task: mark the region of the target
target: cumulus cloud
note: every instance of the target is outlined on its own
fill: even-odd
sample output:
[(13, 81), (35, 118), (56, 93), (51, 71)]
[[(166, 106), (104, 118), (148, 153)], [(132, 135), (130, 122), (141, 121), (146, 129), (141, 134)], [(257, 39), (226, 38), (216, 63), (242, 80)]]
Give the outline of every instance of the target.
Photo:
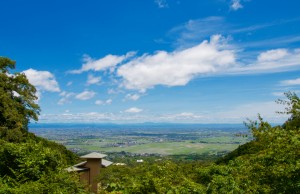
[(41, 71), (35, 70), (30, 68), (30, 69), (23, 71), (23, 72), (26, 76), (31, 84), (32, 84), (40, 91), (59, 92), (60, 92), (60, 89), (54, 75), (51, 73), (47, 71)]
[[(110, 94), (124, 93), (123, 89), (131, 89), (141, 92), (145, 92), (149, 89), (159, 85), (170, 87), (177, 86), (184, 86), (194, 79), (203, 76), (230, 75), (236, 75), (260, 73), (269, 73), (289, 71), (299, 69), (300, 65), (300, 49), (287, 49), (283, 48), (268, 50), (262, 52), (256, 56), (249, 55), (231, 44), (229, 44), (229, 40), (220, 35), (213, 35), (210, 39), (203, 41), (199, 44), (182, 49), (169, 52), (165, 51), (157, 51), (152, 54), (145, 53), (139, 56), (128, 58), (135, 54), (129, 53), (119, 56), (110, 54), (103, 58), (98, 60), (87, 59), (87, 61), (80, 70), (75, 70), (80, 72), (92, 70), (97, 71), (103, 70), (115, 67), (116, 71), (110, 71), (109, 77), (112, 85), (119, 85), (118, 89), (111, 89), (107, 91)], [(100, 82), (102, 78), (89, 74), (87, 84), (96, 84)], [(141, 97), (141, 93), (133, 94), (125, 95), (125, 100), (137, 100)], [(118, 61), (111, 63), (101, 63), (111, 57)], [(209, 18), (213, 21), (220, 21), (223, 19), (222, 18)], [(243, 59), (238, 56), (243, 56)]]
[(41, 114), (39, 120), (46, 123), (54, 122), (67, 123), (74, 122), (87, 123), (96, 122), (94, 123), (109, 122), (119, 122), (124, 123), (128, 122), (128, 123), (149, 121), (149, 117), (144, 115), (138, 114), (125, 114), (105, 113), (94, 112), (74, 113), (69, 113), (65, 112), (67, 113), (57, 114)]
[(94, 97), (96, 93), (95, 92), (86, 90), (87, 91), (83, 91), (83, 92), (76, 95), (75, 98), (79, 100), (86, 100), (90, 99)]
[(136, 107), (131, 107), (133, 108), (130, 108), (126, 110), (125, 111), (125, 112), (130, 113), (139, 113), (143, 111), (143, 110)]
[(141, 96), (138, 94), (128, 94), (124, 97), (128, 100), (132, 100), (134, 101), (138, 100)]
[(243, 5), (242, 5), (240, 0), (232, 0), (230, 6), (231, 9), (236, 11), (237, 10), (243, 8)]
[(158, 118), (162, 121), (179, 121), (179, 122), (183, 121), (187, 122), (187, 121), (191, 122), (192, 121), (199, 122), (203, 122), (206, 118), (206, 117), (200, 114), (197, 114), (189, 112), (181, 112), (183, 113), (175, 114), (168, 114), (162, 115)]
[(143, 90), (154, 87), (155, 85), (176, 86), (181, 86), (185, 85), (194, 78), (200, 75), (215, 73), (226, 69), (235, 63), (235, 54), (233, 50), (226, 50), (226, 44), (222, 42), (225, 39), (220, 35), (213, 35), (210, 41), (204, 41), (200, 44), (190, 48), (169, 53), (165, 51), (158, 51), (152, 55), (145, 54), (130, 61), (123, 65), (117, 70), (117, 74), (123, 78), (123, 85), (128, 89), (136, 89)]
[(257, 61), (259, 62), (263, 62), (270, 61), (278, 60), (288, 55), (288, 53), (287, 49), (272, 49), (274, 50), (270, 50), (262, 53), (257, 57)]
[(158, 6), (160, 8), (167, 8), (168, 6), (168, 4), (166, 0), (156, 0), (154, 1)]
[[(123, 112), (117, 113), (100, 113), (96, 112), (76, 113), (70, 113), (66, 112), (59, 114), (53, 114), (41, 115), (39, 120), (43, 122), (105, 122), (109, 121), (116, 122), (130, 122), (128, 123), (137, 122), (174, 122), (197, 123), (241, 123), (248, 118), (252, 120), (257, 120), (258, 112), (266, 120), (272, 123), (284, 122), (289, 116), (281, 114), (277, 114), (276, 111), (281, 111), (285, 110), (283, 105), (273, 102), (256, 102), (245, 104), (238, 105), (225, 110), (225, 109), (217, 111), (208, 111), (204, 113), (200, 113), (184, 112), (172, 114), (148, 114), (144, 113), (143, 110), (135, 107), (130, 108)], [(131, 114), (124, 114), (126, 113), (133, 113)], [(140, 114), (133, 114), (138, 113)]]
[(135, 55), (135, 52), (129, 52), (125, 55), (121, 55), (121, 56), (116, 55), (112, 55), (110, 54), (105, 56), (105, 57), (98, 59), (93, 59), (89, 56), (88, 55), (84, 55), (83, 60), (84, 62), (80, 70), (73, 70), (69, 71), (69, 73), (78, 74), (88, 71), (104, 71), (108, 69), (115, 68), (115, 66), (121, 63), (125, 60)]
[(237, 66), (229, 70), (231, 73), (240, 74), (264, 73), (282, 72), (287, 71), (298, 69), (300, 66), (300, 49), (289, 50), (285, 49), (274, 49), (276, 50), (271, 50), (263, 52), (259, 54), (256, 61), (250, 64), (243, 64), (239, 66)]
[(107, 94), (115, 94), (113, 95), (117, 94), (124, 93), (123, 89), (122, 91), (121, 88), (110, 88), (107, 90)]
[(87, 123), (91, 122), (95, 122), (104, 121), (102, 122), (109, 121), (113, 121), (117, 120), (116, 116), (114, 114), (110, 113), (102, 113), (92, 112), (89, 112), (85, 113), (73, 113), (53, 114), (45, 114), (41, 115), (39, 119), (44, 122), (59, 122), (63, 123), (68, 122), (83, 122), (83, 123), (87, 122)]
[(101, 77), (97, 77), (92, 75), (93, 74), (89, 74), (88, 77), (87, 83), (88, 85), (95, 84), (99, 84), (101, 80)]
[(64, 91), (60, 93), (61, 98), (58, 102), (59, 105), (63, 105), (64, 104), (69, 103), (71, 102), (70, 98), (74, 96), (76, 94), (72, 92), (68, 92)]
[(112, 99), (109, 99), (104, 102), (107, 104), (111, 104), (112, 103)]
[(300, 85), (300, 78), (296, 78), (298, 79), (294, 79), (281, 81), (281, 85), (288, 86), (296, 85)]
[(97, 105), (103, 105), (105, 103), (101, 100), (96, 100), (95, 103)]
[(98, 100), (95, 101), (95, 104), (98, 105), (108, 105), (112, 103), (112, 99), (107, 99), (106, 101)]

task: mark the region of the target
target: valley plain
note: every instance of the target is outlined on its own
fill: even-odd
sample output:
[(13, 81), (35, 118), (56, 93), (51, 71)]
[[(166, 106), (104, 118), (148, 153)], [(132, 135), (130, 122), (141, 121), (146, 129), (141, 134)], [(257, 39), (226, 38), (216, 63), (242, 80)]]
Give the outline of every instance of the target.
[(157, 156), (192, 155), (221, 156), (235, 149), (240, 145), (252, 140), (248, 130), (243, 124), (165, 124), (145, 123), (143, 124), (55, 124), (30, 124), (30, 131), (40, 136), (64, 145), (70, 150), (80, 155), (94, 151), (112, 154), (120, 153), (127, 156), (148, 156), (152, 155)]

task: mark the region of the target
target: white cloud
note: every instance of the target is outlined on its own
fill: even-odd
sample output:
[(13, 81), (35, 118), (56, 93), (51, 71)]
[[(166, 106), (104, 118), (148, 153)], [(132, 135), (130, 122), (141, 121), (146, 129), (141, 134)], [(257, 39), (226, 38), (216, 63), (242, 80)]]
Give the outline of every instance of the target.
[(115, 89), (111, 88), (107, 90), (107, 93), (110, 94), (117, 94), (118, 93)]
[(30, 69), (23, 71), (23, 72), (26, 76), (31, 84), (32, 84), (40, 91), (59, 92), (60, 92), (60, 87), (59, 89), (58, 83), (55, 78), (53, 74), (47, 71), (41, 71), (35, 70), (30, 68)]
[(101, 77), (96, 77), (91, 74), (89, 74), (88, 77), (87, 84), (89, 85), (93, 84), (97, 84), (101, 81)]
[(101, 100), (96, 100), (95, 103), (97, 105), (103, 105), (105, 103)]
[(207, 118), (204, 115), (196, 114), (189, 112), (181, 112), (183, 113), (175, 114), (170, 114), (162, 115), (158, 118), (162, 121), (173, 122), (183, 122), (181, 121), (187, 122), (191, 122), (193, 121), (198, 122), (202, 122)]
[(44, 122), (48, 122), (48, 123), (52, 122), (69, 123), (74, 122), (87, 123), (96, 122), (94, 123), (109, 122), (120, 122), (124, 123), (129, 122), (127, 123), (140, 122), (144, 122), (150, 119), (146, 116), (138, 114), (122, 114), (106, 113), (90, 112), (86, 112), (84, 113), (72, 113), (52, 114), (44, 114), (40, 115), (39, 121)]
[[(159, 85), (170, 87), (177, 86), (184, 86), (194, 79), (203, 76), (230, 75), (237, 75), (248, 74), (281, 72), (295, 70), (299, 69), (300, 65), (300, 49), (289, 50), (284, 48), (268, 50), (262, 52), (255, 57), (249, 55), (229, 44), (227, 39), (220, 35), (212, 35), (209, 41), (205, 40), (201, 44), (180, 50), (176, 50), (172, 52), (158, 51), (153, 54), (145, 54), (128, 59), (125, 63), (118, 65), (116, 72), (110, 72), (111, 83), (114, 85), (118, 84), (119, 88), (107, 90), (109, 94), (123, 93), (122, 88), (137, 90), (141, 93), (145, 92), (149, 89)], [(100, 77), (96, 77), (90, 74), (87, 80), (89, 84), (101, 82)], [(127, 94), (124, 99), (133, 100), (137, 100), (142, 96), (139, 94)]]
[(299, 68), (300, 66), (300, 49), (296, 49), (289, 51), (286, 49), (278, 49), (274, 50), (271, 50), (263, 52), (259, 54), (256, 61), (250, 64), (242, 64), (233, 68), (228, 70), (228, 72), (235, 74), (243, 74), (264, 73), (268, 73), (281, 72), (294, 70)]
[(180, 113), (179, 116), (184, 117), (198, 117), (196, 118), (200, 117), (200, 118), (203, 116), (195, 115), (194, 113), (186, 112), (182, 112), (184, 113)]
[(296, 85), (300, 85), (300, 78), (296, 78), (298, 79), (287, 80), (281, 81), (281, 85), (288, 86)]
[(258, 55), (257, 60), (258, 62), (262, 62), (278, 60), (288, 55), (288, 53), (287, 49), (276, 49), (272, 50), (269, 50)]
[(107, 90), (107, 93), (110, 94), (116, 94), (123, 93), (125, 92), (120, 89), (122, 88), (111, 88)]
[(243, 8), (243, 6), (240, 1), (241, 0), (232, 0), (230, 6), (231, 9), (236, 11), (237, 10)]
[(59, 122), (63, 123), (74, 122), (81, 122), (86, 123), (104, 121), (113, 121), (117, 120), (115, 115), (111, 113), (101, 113), (93, 112), (89, 112), (87, 113), (77, 113), (71, 114), (73, 113), (54, 114), (45, 114), (40, 116), (39, 120), (45, 122)]
[(156, 118), (155, 117), (156, 121), (167, 122), (181, 122), (204, 123), (242, 123), (248, 119), (257, 120), (258, 113), (267, 121), (276, 123), (280, 122), (284, 122), (288, 117), (287, 115), (278, 114), (275, 112), (284, 110), (284, 106), (272, 101), (273, 102), (257, 102), (246, 104), (239, 105), (226, 110), (221, 110), (217, 112), (213, 112), (199, 113), (197, 114), (189, 112), (184, 112), (177, 114), (169, 114), (161, 115)]
[(121, 55), (121, 56), (116, 55), (112, 55), (110, 54), (105, 56), (105, 57), (98, 59), (93, 59), (89, 56), (85, 54), (83, 60), (84, 62), (82, 66), (81, 68), (82, 69), (69, 71), (69, 73), (78, 74), (88, 71), (104, 71), (111, 68), (115, 68), (115, 66), (121, 63), (125, 60), (135, 55), (135, 52), (129, 52), (125, 55)]
[[(257, 120), (258, 112), (267, 122), (276, 123), (283, 122), (290, 116), (281, 114), (277, 114), (276, 111), (284, 111), (284, 106), (276, 103), (272, 101), (273, 102), (256, 102), (245, 104), (240, 105), (227, 109), (220, 110), (216, 112), (214, 111), (209, 111), (202, 113), (183, 112), (176, 114), (147, 114), (142, 111), (144, 110), (134, 107), (130, 108), (123, 112), (117, 113), (99, 113), (95, 112), (81, 113), (71, 113), (65, 112), (61, 114), (53, 114), (41, 115), (39, 120), (42, 122), (105, 122), (109, 121), (114, 122), (123, 122), (121, 123), (130, 122), (128, 123), (137, 122), (162, 122), (205, 123), (241, 123), (248, 118), (252, 120)], [(140, 113), (138, 114), (123, 114), (126, 113)]]
[(284, 92), (273, 92), (272, 95), (278, 97), (284, 97)]
[[(273, 47), (279, 47), (280, 44), (281, 45), (286, 45), (290, 43), (295, 43), (300, 42), (300, 36), (283, 36), (281, 37), (273, 38), (269, 39), (256, 41), (243, 43), (242, 44), (243, 47), (255, 47), (253, 48), (262, 47), (266, 47), (264, 46)], [(280, 46), (281, 47), (283, 46)]]
[(130, 113), (139, 113), (143, 111), (144, 110), (134, 107), (130, 108), (126, 110), (125, 111), (125, 112)]
[(95, 101), (95, 104), (98, 105), (110, 105), (112, 103), (112, 99), (107, 99), (106, 101), (98, 100)]
[(107, 104), (111, 104), (112, 103), (112, 99), (109, 99), (104, 102)]
[(158, 6), (160, 8), (167, 8), (168, 6), (168, 4), (166, 0), (156, 0), (154, 1)]
[(257, 120), (257, 115), (260, 114), (264, 119), (265, 120), (269, 122), (282, 122), (286, 120), (288, 116), (286, 115), (279, 114), (275, 113), (278, 111), (282, 111), (284, 110), (284, 106), (273, 101), (269, 101), (271, 102), (258, 102), (241, 105), (234, 107), (230, 110), (222, 112), (215, 114), (215, 119), (219, 118), (221, 120), (219, 121), (236, 122), (240, 122), (244, 121), (248, 118), (252, 120)]
[(141, 96), (138, 94), (127, 94), (125, 97), (126, 99), (135, 101), (139, 99)]
[(70, 103), (71, 102), (70, 99), (72, 97), (76, 94), (75, 93), (63, 91), (63, 92), (60, 93), (61, 98), (62, 97), (58, 102), (57, 104), (62, 105), (66, 103)]
[(76, 95), (75, 98), (81, 100), (86, 100), (90, 99), (94, 97), (96, 93), (92, 91), (86, 91), (88, 90), (84, 91), (83, 92)]
[(155, 85), (176, 86), (181, 86), (185, 85), (194, 78), (200, 75), (204, 75), (219, 72), (235, 64), (235, 54), (233, 50), (226, 50), (226, 43), (222, 42), (224, 40), (222, 36), (218, 35), (211, 36), (210, 42), (204, 41), (199, 45), (186, 49), (169, 53), (164, 51), (158, 51), (152, 55), (148, 55), (146, 54), (140, 57), (134, 59), (121, 66), (117, 71), (117, 74), (123, 78), (123, 85), (128, 89), (136, 89), (143, 90), (154, 87)]
[(67, 86), (70, 86), (74, 83), (70, 81), (69, 81), (67, 84)]
[(204, 18), (192, 20), (187, 21), (187, 22), (173, 28), (169, 31), (168, 36), (169, 36), (176, 39), (175, 44), (176, 47), (183, 48), (190, 47), (195, 45), (195, 43), (198, 43), (208, 38), (213, 34), (226, 34), (230, 29), (229, 25), (226, 23), (224, 18), (222, 17), (211, 16), (211, 17)]
[[(281, 98), (281, 99), (286, 97), (285, 94), (285, 92), (273, 92), (272, 95), (276, 96)], [(300, 90), (292, 90), (290, 91), (298, 95), (299, 97), (300, 91)], [(287, 89), (286, 91), (288, 91)]]
[[(244, 37), (248, 39), (249, 34), (267, 28), (274, 26), (285, 25), (291, 22), (298, 22), (299, 18), (292, 19), (286, 20), (278, 20), (266, 23), (257, 24), (250, 26), (246, 26), (238, 24), (232, 24), (227, 22), (226, 18), (217, 16), (212, 16), (204, 18), (190, 20), (171, 29), (167, 34), (167, 38), (171, 38), (171, 40), (175, 39), (174, 43), (176, 48), (184, 48), (192, 46), (214, 34), (222, 34), (230, 38), (234, 38), (235, 34), (239, 34), (239, 37)], [(298, 42), (300, 41), (300, 37), (293, 35), (294, 36), (277, 37), (279, 38), (261, 40), (257, 41), (252, 41), (238, 42), (238, 44), (246, 48), (251, 47), (264, 47), (272, 45), (272, 46), (281, 47), (289, 43)], [(169, 42), (168, 39), (165, 40), (159, 39), (158, 42)], [(246, 3), (246, 0), (242, 1)]]

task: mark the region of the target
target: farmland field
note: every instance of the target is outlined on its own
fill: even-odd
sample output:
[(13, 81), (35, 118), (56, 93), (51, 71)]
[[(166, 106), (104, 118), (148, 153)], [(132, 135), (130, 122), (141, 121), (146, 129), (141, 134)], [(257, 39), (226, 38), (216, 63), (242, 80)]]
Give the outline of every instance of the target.
[(251, 139), (246, 128), (242, 125), (211, 125), (189, 124), (136, 124), (130, 125), (94, 124), (45, 124), (36, 124), (30, 126), (30, 131), (38, 135), (62, 144), (71, 150), (80, 154), (95, 151), (104, 153), (121, 152), (126, 152), (134, 154), (139, 154), (176, 155), (202, 154), (215, 155), (221, 155), (233, 150), (240, 145), (245, 143)]

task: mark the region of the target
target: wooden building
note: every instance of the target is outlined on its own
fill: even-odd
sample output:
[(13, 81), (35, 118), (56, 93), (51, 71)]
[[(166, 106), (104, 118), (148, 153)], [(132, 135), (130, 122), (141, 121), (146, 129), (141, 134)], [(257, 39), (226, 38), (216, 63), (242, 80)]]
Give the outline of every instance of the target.
[(81, 182), (82, 182), (88, 186), (90, 186), (90, 188), (93, 193), (97, 193), (98, 187), (98, 183), (97, 178), (101, 172), (101, 168), (106, 167), (112, 164), (110, 161), (103, 159), (106, 155), (95, 152), (91, 153), (80, 157), (87, 160), (86, 161), (79, 163), (68, 168), (67, 167), (67, 171), (72, 172), (77, 172), (80, 174), (80, 178)]

